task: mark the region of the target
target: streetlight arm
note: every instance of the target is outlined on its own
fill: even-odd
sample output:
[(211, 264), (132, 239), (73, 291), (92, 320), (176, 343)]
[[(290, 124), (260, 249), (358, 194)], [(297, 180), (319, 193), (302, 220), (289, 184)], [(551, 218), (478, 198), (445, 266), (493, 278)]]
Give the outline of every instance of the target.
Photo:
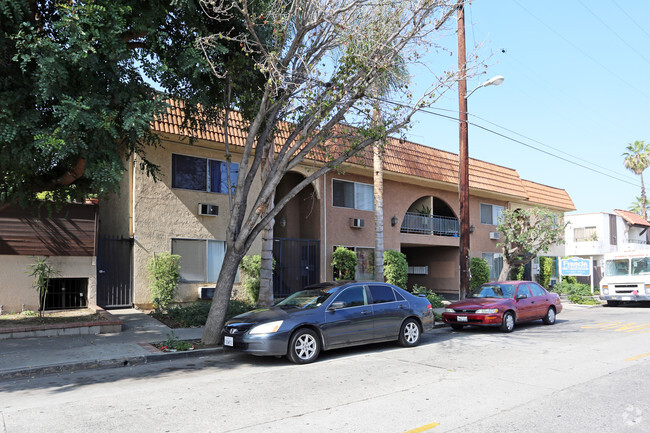
[(497, 86), (501, 84), (505, 80), (503, 76), (498, 75), (480, 84), (465, 96), (465, 99), (467, 99), (477, 90), (482, 87), (493, 85)]

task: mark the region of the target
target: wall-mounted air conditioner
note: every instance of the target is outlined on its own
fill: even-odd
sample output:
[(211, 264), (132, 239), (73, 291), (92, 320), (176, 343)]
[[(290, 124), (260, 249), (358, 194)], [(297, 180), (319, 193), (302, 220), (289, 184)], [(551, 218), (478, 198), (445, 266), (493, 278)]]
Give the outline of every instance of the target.
[(215, 288), (215, 286), (209, 286), (207, 287), (198, 287), (198, 295), (199, 299), (204, 300), (208, 300), (213, 299)]
[(350, 218), (350, 227), (355, 228), (363, 228), (365, 224), (364, 219), (356, 218)]
[(501, 239), (500, 238), (500, 233), (498, 232), (489, 232), (489, 238), (495, 240)]
[(199, 203), (198, 208), (198, 213), (199, 215), (208, 216), (216, 216), (218, 215), (219, 207), (216, 205), (201, 203)]

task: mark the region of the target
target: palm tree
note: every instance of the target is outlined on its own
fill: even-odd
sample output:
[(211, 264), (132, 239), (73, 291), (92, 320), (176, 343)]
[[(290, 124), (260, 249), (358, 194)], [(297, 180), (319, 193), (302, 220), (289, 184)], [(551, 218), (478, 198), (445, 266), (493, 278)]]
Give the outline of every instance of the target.
[[(636, 197), (636, 200), (632, 203), (628, 209), (629, 211), (641, 216), (643, 216), (643, 207), (642, 198), (640, 197)], [(646, 208), (645, 206), (646, 211), (646, 213), (649, 206), (650, 208), (650, 204), (646, 204)]]
[(634, 143), (630, 143), (626, 148), (627, 151), (622, 154), (624, 157), (624, 164), (626, 168), (640, 176), (641, 180), (641, 207), (642, 215), (647, 221), (647, 201), (643, 176), (643, 172), (650, 164), (650, 146), (646, 145), (643, 141), (635, 141)]

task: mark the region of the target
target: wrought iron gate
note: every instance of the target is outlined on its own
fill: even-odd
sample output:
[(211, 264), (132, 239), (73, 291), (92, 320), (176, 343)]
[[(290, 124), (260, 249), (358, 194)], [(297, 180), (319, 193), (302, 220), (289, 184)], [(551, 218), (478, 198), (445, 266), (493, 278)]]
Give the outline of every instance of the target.
[(283, 298), (299, 290), (302, 290), (306, 286), (320, 282), (320, 244), (319, 240), (274, 238), (273, 255), (276, 261), (274, 272), (273, 286), (275, 298)]
[(97, 268), (97, 305), (106, 308), (129, 307), (133, 305), (133, 294), (131, 278), (132, 249), (133, 243), (132, 239), (105, 237), (99, 239), (98, 247)]

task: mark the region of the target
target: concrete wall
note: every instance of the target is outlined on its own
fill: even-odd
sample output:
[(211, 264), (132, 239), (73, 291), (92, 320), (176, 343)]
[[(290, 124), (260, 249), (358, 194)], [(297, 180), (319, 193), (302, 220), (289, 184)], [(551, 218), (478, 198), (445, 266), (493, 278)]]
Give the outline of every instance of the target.
[[(32, 286), (34, 278), (28, 275), (28, 266), (34, 263), (36, 259), (30, 256), (8, 255), (1, 255), (0, 260), (0, 300), (3, 314), (28, 310), (37, 311), (39, 307), (38, 293)], [(96, 304), (96, 267), (94, 257), (48, 257), (48, 261), (60, 274), (56, 278), (88, 278), (88, 304)]]

